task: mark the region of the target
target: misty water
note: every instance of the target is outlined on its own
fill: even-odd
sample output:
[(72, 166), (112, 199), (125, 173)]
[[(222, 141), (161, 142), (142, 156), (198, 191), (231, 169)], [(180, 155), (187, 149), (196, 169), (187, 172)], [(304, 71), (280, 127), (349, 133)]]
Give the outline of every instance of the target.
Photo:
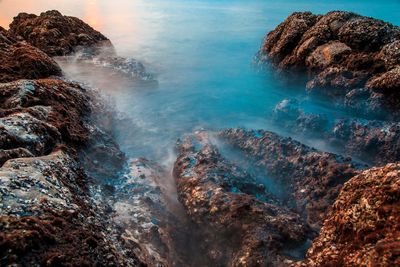
[[(147, 82), (130, 80), (116, 75), (111, 75), (82, 64), (61, 64), (68, 78), (84, 82), (99, 89), (113, 102), (117, 111), (125, 118), (114, 130), (122, 150), (132, 157), (144, 156), (159, 161), (166, 161), (171, 154), (176, 140), (184, 134), (200, 128), (215, 129), (238, 126), (271, 130), (285, 134), (268, 123), (268, 119), (274, 106), (285, 98), (296, 98), (300, 100), (303, 108), (311, 112), (327, 114), (334, 117), (352, 116), (339, 110), (332, 102), (308, 96), (304, 90), (304, 83), (300, 81), (289, 81), (276, 75), (272, 69), (257, 73), (252, 64), (254, 56), (261, 45), (264, 36), (286, 18), (291, 12), (309, 10), (316, 13), (324, 13), (331, 10), (346, 10), (381, 19), (400, 25), (399, 0), (375, 1), (371, 0), (347, 1), (295, 1), (291, 0), (279, 1), (258, 0), (244, 1), (185, 1), (181, 0), (167, 1), (149, 1), (129, 0), (109, 1), (105, 0), (69, 1), (63, 0), (43, 1), (2, 0), (0, 4), (0, 12), (1, 24), (6, 27), (14, 15), (22, 11), (36, 13), (50, 9), (57, 9), (66, 14), (80, 17), (111, 39), (119, 55), (136, 58), (144, 64), (148, 72), (154, 75), (156, 81)], [(323, 143), (311, 140), (301, 140), (311, 145), (327, 150)]]
[[(325, 13), (332, 10), (345, 10), (380, 19), (400, 25), (400, 2), (396, 0), (358, 0), (354, 1), (342, 0), (331, 1), (289, 0), (276, 1), (268, 0), (191, 1), (181, 0), (164, 1), (160, 0), (52, 0), (0, 0), (0, 25), (6, 27), (14, 15), (22, 11), (37, 14), (48, 9), (56, 9), (65, 14), (79, 17), (104, 34), (112, 41), (119, 55), (140, 60), (155, 80), (134, 80), (87, 64), (59, 61), (67, 78), (83, 82), (99, 90), (115, 109), (120, 119), (112, 130), (122, 151), (131, 158), (145, 157), (171, 168), (174, 157), (174, 147), (177, 139), (198, 129), (216, 130), (228, 127), (241, 127), (270, 130), (286, 135), (285, 131), (271, 124), (269, 120), (273, 107), (285, 98), (297, 98), (305, 110), (317, 114), (326, 114), (332, 118), (340, 118), (354, 115), (338, 108), (332, 101), (308, 95), (305, 91), (304, 81), (284, 78), (276, 74), (273, 69), (257, 70), (253, 64), (254, 57), (262, 43), (264, 36), (294, 11), (311, 11), (315, 13)], [(333, 151), (321, 140), (311, 140), (302, 136), (292, 136), (296, 139), (323, 150)], [(172, 183), (170, 178), (165, 182)]]

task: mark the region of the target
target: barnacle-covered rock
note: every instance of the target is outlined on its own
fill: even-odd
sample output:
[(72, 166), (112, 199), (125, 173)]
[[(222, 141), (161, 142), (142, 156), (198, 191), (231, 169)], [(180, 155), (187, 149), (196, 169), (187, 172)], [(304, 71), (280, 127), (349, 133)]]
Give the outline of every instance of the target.
[(307, 258), (304, 262), (296, 264), (302, 266), (396, 266), (400, 264), (400, 232), (399, 228), (400, 210), (400, 164), (389, 164), (383, 167), (368, 169), (346, 182), (339, 196), (330, 210), (319, 235), (314, 241), (307, 254)]

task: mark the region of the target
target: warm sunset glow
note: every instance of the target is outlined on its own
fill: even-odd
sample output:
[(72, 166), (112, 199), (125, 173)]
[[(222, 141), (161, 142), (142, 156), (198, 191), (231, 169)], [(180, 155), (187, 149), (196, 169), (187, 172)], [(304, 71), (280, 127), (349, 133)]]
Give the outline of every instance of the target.
[(85, 3), (85, 14), (83, 18), (83, 20), (87, 22), (90, 25), (95, 28), (100, 28), (102, 24), (101, 16), (100, 14), (99, 5), (97, 0), (86, 0)]

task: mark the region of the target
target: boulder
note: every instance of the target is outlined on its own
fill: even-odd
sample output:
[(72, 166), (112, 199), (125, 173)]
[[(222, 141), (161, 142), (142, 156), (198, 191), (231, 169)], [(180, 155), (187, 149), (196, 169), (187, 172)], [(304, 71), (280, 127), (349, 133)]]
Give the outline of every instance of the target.
[[(273, 115), (273, 122), (293, 134), (320, 139), (334, 148), (344, 155), (348, 155), (362, 160), (370, 164), (379, 165), (383, 165), (390, 162), (395, 162), (400, 160), (400, 124), (397, 122), (389, 122), (377, 120), (343, 119), (329, 120), (327, 116), (309, 113), (304, 112), (294, 100), (285, 99), (275, 107)], [(292, 103), (291, 108), (284, 108), (287, 103)]]
[(33, 14), (21, 13), (15, 17), (13, 21), (10, 25), (10, 31), (13, 35), (21, 37), (32, 45), (38, 48), (51, 56), (61, 56), (73, 53), (79, 50), (87, 50), (91, 53), (95, 53), (101, 46), (112, 47), (111, 42), (103, 35), (78, 18), (68, 16), (64, 16), (59, 12), (55, 10), (42, 13), (38, 16)]
[(382, 93), (388, 95), (394, 95), (395, 98), (400, 92), (400, 66), (398, 66), (380, 75), (378, 75), (372, 78), (367, 82), (366, 87), (376, 92)]
[[(260, 62), (269, 62), (280, 70), (302, 70), (308, 74), (307, 89), (314, 91), (319, 91), (330, 96), (343, 97), (354, 89), (366, 88), (372, 91), (382, 93), (383, 99), (382, 106), (396, 112), (400, 109), (398, 88), (399, 88), (398, 76), (399, 58), (400, 28), (380, 20), (361, 16), (350, 12), (336, 11), (321, 15), (314, 15), (309, 12), (294, 13), (267, 35), (259, 53)], [(373, 109), (367, 107), (367, 111)]]
[(306, 60), (306, 67), (313, 69), (324, 69), (333, 64), (338, 63), (343, 60), (345, 56), (351, 53), (351, 48), (345, 44), (338, 41), (333, 41), (317, 47), (310, 55)]
[(400, 232), (399, 228), (400, 208), (400, 164), (389, 164), (382, 167), (365, 170), (345, 183), (337, 199), (330, 210), (319, 235), (314, 241), (307, 253), (307, 259), (301, 263), (295, 265), (300, 266), (396, 266), (400, 264)]

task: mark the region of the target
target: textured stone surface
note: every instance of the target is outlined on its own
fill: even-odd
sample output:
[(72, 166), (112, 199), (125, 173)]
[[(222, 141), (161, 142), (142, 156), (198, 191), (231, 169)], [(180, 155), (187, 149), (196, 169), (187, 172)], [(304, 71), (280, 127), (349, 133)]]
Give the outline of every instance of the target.
[(283, 127), (292, 134), (300, 134), (306, 137), (318, 138), (337, 149), (343, 154), (352, 156), (374, 165), (381, 165), (390, 162), (395, 162), (400, 160), (400, 124), (397, 122), (389, 122), (374, 120), (346, 119), (328, 120), (328, 116), (307, 113), (303, 111), (295, 100), (284, 100), (276, 106), (273, 115), (273, 121), (280, 126)]
[[(399, 100), (399, 56), (400, 28), (389, 23), (347, 12), (336, 11), (321, 15), (314, 15), (308, 12), (294, 13), (267, 35), (259, 54), (261, 62), (270, 62), (281, 70), (302, 70), (308, 73), (309, 80), (307, 84), (307, 89), (322, 92), (331, 96), (344, 96), (353, 89), (365, 88), (369, 89), (368, 103), (373, 104), (375, 109), (379, 106), (390, 108), (398, 113), (400, 107)], [(382, 97), (378, 99), (374, 96), (375, 91), (381, 93)], [(360, 103), (364, 99), (358, 99)]]
[(99, 46), (111, 46), (111, 42), (103, 35), (78, 18), (66, 16), (64, 16), (58, 11), (53, 10), (42, 13), (38, 16), (33, 14), (21, 13), (15, 17), (13, 21), (10, 25), (10, 32), (16, 36), (20, 36), (32, 45), (40, 49), (51, 56), (59, 56), (66, 55), (81, 49), (86, 50), (91, 50), (95, 51)]
[(0, 27), (0, 82), (3, 83), (25, 78), (30, 79), (46, 78), (53, 75), (57, 76), (61, 75), (61, 70), (54, 60), (38, 49), (25, 42), (18, 41), (8, 32), (4, 29)]
[(254, 160), (255, 165), (264, 170), (269, 177), (286, 188), (288, 195), (284, 200), (285, 205), (289, 206), (305, 217), (307, 221), (314, 229), (318, 230), (324, 220), (326, 210), (335, 200), (344, 182), (353, 176), (358, 173), (358, 165), (352, 162), (351, 159), (342, 157), (331, 153), (322, 152), (302, 144), (290, 138), (283, 138), (271, 132), (263, 131), (247, 131), (243, 129), (228, 129), (219, 134), (226, 142), (243, 151), (249, 158)]
[[(0, 161), (2, 165), (0, 169), (0, 241), (1, 265), (17, 264), (28, 265), (38, 265), (113, 266), (139, 265), (141, 262), (136, 255), (140, 255), (140, 249), (132, 250), (129, 254), (120, 249), (121, 243), (115, 242), (106, 211), (108, 207), (92, 195), (94, 180), (84, 172), (78, 152), (87, 149), (92, 152), (93, 146), (104, 147), (102, 151), (98, 151), (90, 158), (104, 161), (101, 168), (94, 168), (93, 173), (117, 173), (124, 162), (124, 158), (116, 145), (108, 134), (97, 127), (88, 117), (95, 110), (93, 93), (78, 84), (61, 80), (46, 79), (44, 80), (21, 80), (0, 85)], [(110, 151), (116, 151), (109, 161)]]
[(225, 160), (219, 153), (217, 148), (211, 144), (205, 132), (200, 132), (192, 136), (186, 137), (184, 141), (178, 144), (178, 157), (174, 167), (174, 173), (176, 180), (179, 199), (184, 206), (190, 218), (201, 227), (203, 239), (203, 245), (207, 247), (207, 255), (212, 261), (214, 266), (278, 266), (295, 260), (294, 251), (300, 250), (311, 234), (310, 229), (299, 215), (283, 207), (279, 207), (273, 197), (266, 192), (264, 187), (259, 185), (241, 169)]
[(346, 182), (338, 198), (330, 210), (320, 234), (313, 242), (312, 246), (308, 251), (306, 261), (297, 265), (306, 266), (398, 266), (400, 262), (400, 231), (399, 227), (400, 209), (400, 164), (389, 164), (383, 167), (366, 170)]

